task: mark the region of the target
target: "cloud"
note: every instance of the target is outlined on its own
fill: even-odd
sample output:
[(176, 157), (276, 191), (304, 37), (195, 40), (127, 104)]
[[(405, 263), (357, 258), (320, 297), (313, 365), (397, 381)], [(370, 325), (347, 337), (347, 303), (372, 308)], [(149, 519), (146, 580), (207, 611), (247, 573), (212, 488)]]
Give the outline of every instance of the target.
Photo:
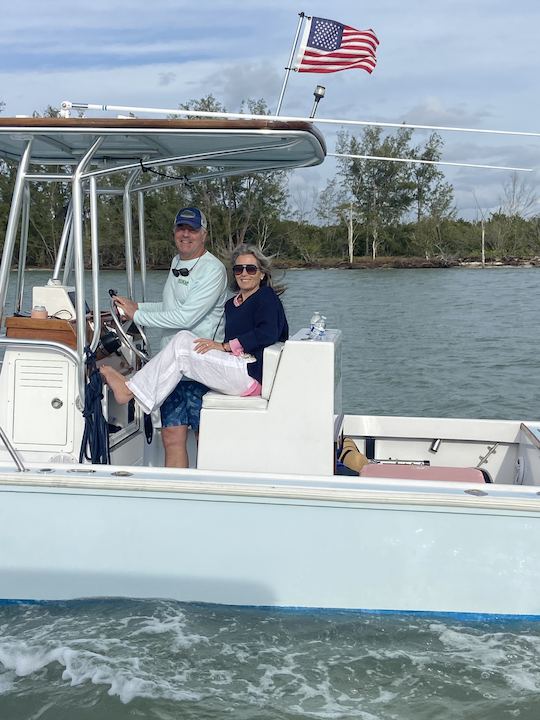
[[(19, 0), (3, 13), (0, 28), (0, 100), (7, 102), (3, 116), (42, 110), (65, 99), (96, 103), (171, 108), (211, 93), (229, 109), (238, 110), (243, 100), (265, 98), (270, 108), (275, 108), (299, 16), (288, 0), (257, 0), (248, 4), (229, 0), (157, 0), (95, 0), (91, 3), (55, 0), (40, 4), (32, 0)], [(443, 0), (429, 4), (422, 0), (399, 4), (388, 0), (361, 6), (354, 0), (342, 0), (329, 6), (327, 0), (311, 0), (309, 11), (315, 15), (332, 18), (359, 28), (373, 27), (380, 38), (378, 67), (372, 75), (353, 70), (325, 76), (291, 73), (282, 114), (309, 115), (316, 83), (328, 88), (317, 114), (327, 117), (487, 128), (534, 129), (538, 113), (537, 86), (537, 29), (540, 24), (540, 5), (534, 0), (510, 4), (483, 0)], [(539, 142), (524, 138), (489, 137), (444, 133), (444, 159), (540, 167)], [(484, 199), (496, 203), (502, 176), (496, 172), (446, 169), (445, 174), (454, 181), (459, 202), (470, 208), (472, 188)], [(298, 183), (322, 187), (334, 171), (335, 161), (329, 159), (321, 169), (300, 171)], [(324, 127), (329, 149), (333, 150), (337, 127)], [(419, 141), (426, 135), (415, 133)]]
[(158, 84), (163, 87), (165, 87), (173, 83), (177, 78), (177, 74), (173, 72), (170, 71), (158, 73), (158, 77), (159, 79)]
[(450, 106), (445, 103), (441, 97), (426, 97), (422, 102), (407, 110), (403, 114), (403, 121), (409, 123), (418, 123), (426, 125), (432, 125), (466, 127), (472, 127), (477, 128), (485, 126), (485, 122), (492, 118), (492, 112), (486, 107), (477, 107), (473, 111), (467, 107), (465, 102)]
[(211, 73), (203, 82), (209, 87), (214, 88), (214, 92), (222, 96), (225, 106), (232, 111), (239, 111), (242, 101), (249, 99), (265, 99), (270, 103), (276, 95), (277, 90), (280, 86), (282, 79), (276, 69), (267, 63), (262, 62), (256, 63), (250, 61), (240, 64), (227, 65), (218, 72)]

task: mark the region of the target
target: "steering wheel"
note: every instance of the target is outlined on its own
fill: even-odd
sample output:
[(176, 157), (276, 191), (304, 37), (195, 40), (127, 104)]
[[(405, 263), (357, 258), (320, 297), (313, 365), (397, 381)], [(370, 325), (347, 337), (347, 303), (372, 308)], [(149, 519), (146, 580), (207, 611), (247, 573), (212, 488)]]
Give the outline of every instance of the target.
[(145, 363), (150, 359), (148, 354), (144, 351), (137, 347), (131, 338), (128, 334), (128, 330), (134, 323), (144, 343), (145, 347), (149, 347), (148, 341), (145, 333), (141, 327), (132, 320), (125, 318), (124, 314), (115, 303), (113, 298), (117, 295), (117, 291), (113, 289), (109, 289), (109, 294), (111, 298), (110, 305), (110, 309), (112, 320), (115, 326), (118, 335), (123, 345), (133, 352)]

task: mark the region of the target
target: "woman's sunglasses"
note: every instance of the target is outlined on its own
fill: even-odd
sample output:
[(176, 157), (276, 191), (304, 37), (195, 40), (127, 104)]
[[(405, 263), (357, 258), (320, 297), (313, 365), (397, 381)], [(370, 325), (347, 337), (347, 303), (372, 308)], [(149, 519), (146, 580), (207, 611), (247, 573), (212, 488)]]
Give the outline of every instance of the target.
[(259, 269), (257, 265), (253, 264), (235, 264), (232, 268), (234, 275), (241, 275), (244, 269), (248, 275), (255, 275)]

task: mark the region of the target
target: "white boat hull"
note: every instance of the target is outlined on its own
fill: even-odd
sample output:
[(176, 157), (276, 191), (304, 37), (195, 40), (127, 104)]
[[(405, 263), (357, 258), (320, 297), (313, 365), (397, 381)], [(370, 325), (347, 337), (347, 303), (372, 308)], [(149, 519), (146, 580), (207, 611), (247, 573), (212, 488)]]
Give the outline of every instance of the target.
[(102, 467), (82, 477), (61, 467), (48, 473), (3, 474), (0, 486), (0, 599), (5, 600), (59, 600), (99, 596), (148, 597), (221, 604), (383, 611), (412, 611), (540, 616), (540, 519), (535, 488), (487, 486), (487, 495), (470, 495), (479, 488), (459, 483), (450, 489), (443, 483), (363, 483), (322, 479), (303, 482), (296, 478), (235, 478), (185, 472), (183, 480), (168, 470), (157, 474), (131, 469), (131, 477), (113, 479)]

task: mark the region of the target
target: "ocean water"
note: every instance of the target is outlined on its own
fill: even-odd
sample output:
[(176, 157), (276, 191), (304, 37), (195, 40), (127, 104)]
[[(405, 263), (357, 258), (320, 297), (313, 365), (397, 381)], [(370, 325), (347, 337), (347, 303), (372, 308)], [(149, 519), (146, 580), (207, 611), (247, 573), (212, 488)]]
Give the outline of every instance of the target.
[[(215, 718), (297, 720), (301, 718), (382, 720), (474, 718), (536, 720), (540, 715), (540, 623), (528, 620), (479, 619), (410, 615), (380, 615), (340, 612), (312, 612), (188, 605), (165, 600), (116, 600), (0, 605), (0, 720), (120, 720), (132, 718), (203, 720)], [(299, 270), (287, 272), (288, 292), (283, 296), (292, 331), (306, 325), (314, 309), (325, 313), (329, 327), (341, 327), (344, 333), (343, 366), (345, 412), (533, 419), (540, 417), (538, 307), (540, 268), (496, 268), (478, 269), (350, 271), (342, 270)], [(151, 272), (149, 297), (159, 298), (164, 274)], [(116, 273), (104, 273), (103, 290), (112, 285), (122, 291), (122, 280)], [(27, 287), (46, 278), (43, 272), (27, 273)]]
[(161, 720), (214, 718), (257, 719), (342, 718), (420, 720), (471, 718), (538, 718), (540, 639), (536, 625), (524, 622), (501, 623), (398, 616), (279, 611), (184, 605), (166, 601), (106, 601), (5, 607), (0, 617), (0, 718), (35, 718), (46, 720), (155, 718)]

